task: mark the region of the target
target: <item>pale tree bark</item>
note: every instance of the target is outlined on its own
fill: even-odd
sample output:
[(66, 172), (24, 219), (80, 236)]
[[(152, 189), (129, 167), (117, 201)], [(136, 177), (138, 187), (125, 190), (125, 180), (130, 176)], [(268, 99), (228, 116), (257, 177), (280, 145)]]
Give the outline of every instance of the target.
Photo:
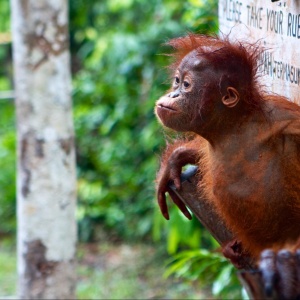
[(68, 0), (11, 0), (13, 41), (13, 52), (16, 98), (18, 138), (18, 173), (17, 177), (18, 217), (18, 257), (19, 297), (25, 299), (70, 299), (75, 297), (75, 268), (74, 264), (76, 237), (75, 208), (76, 198), (76, 177), (74, 145), (74, 133), (72, 117), (72, 107), (70, 94), (71, 88), (68, 42)]

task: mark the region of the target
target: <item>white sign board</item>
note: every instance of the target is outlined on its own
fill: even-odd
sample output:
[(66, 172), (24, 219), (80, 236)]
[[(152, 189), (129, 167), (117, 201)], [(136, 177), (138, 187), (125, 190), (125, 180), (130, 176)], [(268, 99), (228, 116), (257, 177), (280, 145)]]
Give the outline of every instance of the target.
[(290, 0), (274, 2), (270, 0), (242, 0), (238, 1), (230, 0), (219, 0), (219, 13), (220, 33), (229, 34), (230, 40), (242, 40), (253, 43), (260, 40), (262, 46), (266, 49), (261, 58), (262, 60), (263, 82), (267, 90), (283, 95), (300, 104), (300, 0)]

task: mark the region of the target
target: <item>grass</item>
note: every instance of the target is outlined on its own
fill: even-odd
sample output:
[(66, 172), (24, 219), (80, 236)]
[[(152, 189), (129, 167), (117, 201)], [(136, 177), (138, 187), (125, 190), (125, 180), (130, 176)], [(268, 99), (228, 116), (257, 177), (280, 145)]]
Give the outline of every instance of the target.
[[(85, 244), (78, 247), (77, 284), (77, 298), (80, 299), (184, 299), (207, 299), (207, 295), (195, 287), (191, 284), (185, 283), (172, 278), (164, 279), (163, 274), (165, 270), (164, 263), (166, 256), (152, 246), (146, 245), (131, 245), (123, 244), (119, 245), (103, 244)], [(16, 295), (16, 260), (15, 251), (12, 246), (7, 246), (0, 244), (0, 297)]]
[(5, 243), (2, 243), (0, 249), (0, 297), (3, 296), (9, 296), (16, 295), (16, 283), (17, 279), (16, 270), (16, 258), (15, 251), (14, 247)]

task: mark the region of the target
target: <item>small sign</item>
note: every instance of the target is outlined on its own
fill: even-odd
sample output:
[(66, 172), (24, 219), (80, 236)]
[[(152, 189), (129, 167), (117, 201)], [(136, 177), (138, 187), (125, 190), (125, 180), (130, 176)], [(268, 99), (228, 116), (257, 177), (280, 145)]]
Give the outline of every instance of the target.
[(238, 1), (232, 0), (219, 0), (219, 15), (220, 33), (229, 34), (230, 40), (239, 40), (254, 43), (258, 41), (265, 49), (260, 58), (260, 70), (264, 75), (262, 78), (264, 86), (268, 91), (283, 95), (300, 104), (300, 1), (296, 0), (290, 0), (273, 2), (270, 0), (242, 0)]

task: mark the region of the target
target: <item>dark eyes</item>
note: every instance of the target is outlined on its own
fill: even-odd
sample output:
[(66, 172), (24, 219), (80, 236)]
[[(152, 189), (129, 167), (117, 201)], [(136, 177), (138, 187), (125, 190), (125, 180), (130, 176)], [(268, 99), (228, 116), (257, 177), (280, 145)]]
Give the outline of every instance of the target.
[[(175, 85), (179, 85), (180, 84), (180, 80), (178, 76), (175, 76), (175, 80), (174, 81)], [(186, 88), (187, 88), (191, 85), (190, 84), (188, 81), (184, 80), (183, 82), (183, 86)]]
[(191, 85), (186, 81), (184, 81), (183, 84), (185, 88), (187, 88)]

